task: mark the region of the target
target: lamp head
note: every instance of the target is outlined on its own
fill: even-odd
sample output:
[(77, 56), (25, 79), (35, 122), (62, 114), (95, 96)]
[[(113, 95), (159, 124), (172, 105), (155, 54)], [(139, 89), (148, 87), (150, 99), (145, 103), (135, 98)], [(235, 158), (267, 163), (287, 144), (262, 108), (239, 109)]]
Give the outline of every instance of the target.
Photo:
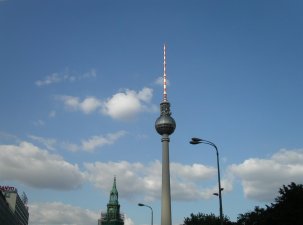
[(146, 206), (144, 204), (140, 203), (138, 203), (138, 206)]
[(202, 139), (195, 137), (194, 138), (193, 136), (192, 141), (201, 142), (202, 140)]
[(190, 140), (190, 144), (199, 144), (203, 142), (203, 140), (199, 138), (193, 137), (191, 141)]

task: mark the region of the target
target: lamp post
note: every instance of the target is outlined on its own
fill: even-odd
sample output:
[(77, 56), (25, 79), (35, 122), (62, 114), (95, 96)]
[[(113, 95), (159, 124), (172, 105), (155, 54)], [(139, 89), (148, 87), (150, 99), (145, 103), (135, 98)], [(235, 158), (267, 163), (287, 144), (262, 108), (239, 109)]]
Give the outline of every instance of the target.
[(143, 206), (147, 207), (151, 209), (151, 225), (153, 225), (153, 210), (151, 206), (140, 203), (138, 203), (138, 206)]
[(214, 147), (216, 152), (217, 159), (217, 163), (218, 179), (218, 193), (219, 201), (220, 219), (220, 224), (223, 225), (223, 216), (222, 199), (222, 192), (223, 188), (221, 188), (220, 172), (219, 159), (219, 154), (217, 146), (213, 143), (209, 141), (194, 137), (190, 142), (190, 144), (199, 144), (201, 143), (210, 145)]

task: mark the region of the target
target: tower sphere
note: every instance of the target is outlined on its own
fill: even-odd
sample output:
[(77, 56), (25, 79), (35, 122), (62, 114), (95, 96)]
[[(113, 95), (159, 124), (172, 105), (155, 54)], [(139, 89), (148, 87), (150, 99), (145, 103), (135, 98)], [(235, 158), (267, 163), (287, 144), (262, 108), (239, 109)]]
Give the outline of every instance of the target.
[(155, 124), (155, 128), (157, 132), (161, 135), (165, 134), (169, 135), (173, 133), (176, 127), (176, 123), (174, 119), (171, 116), (167, 115), (162, 115), (156, 120)]

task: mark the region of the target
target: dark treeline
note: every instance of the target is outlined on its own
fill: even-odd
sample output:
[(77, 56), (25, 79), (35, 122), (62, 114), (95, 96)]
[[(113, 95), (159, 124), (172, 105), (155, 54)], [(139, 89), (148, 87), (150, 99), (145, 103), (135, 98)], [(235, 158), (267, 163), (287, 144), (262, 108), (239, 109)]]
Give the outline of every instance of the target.
[[(293, 182), (287, 186), (283, 185), (279, 190), (279, 195), (275, 199), (274, 203), (272, 203), (263, 208), (256, 206), (253, 211), (248, 212), (243, 214), (239, 214), (236, 222), (231, 222), (227, 216), (224, 216), (223, 223), (225, 225), (303, 225), (303, 185), (301, 184), (298, 185)], [(202, 213), (194, 214), (193, 213), (188, 217), (184, 218), (184, 225), (220, 225), (220, 218), (212, 214), (206, 214)]]

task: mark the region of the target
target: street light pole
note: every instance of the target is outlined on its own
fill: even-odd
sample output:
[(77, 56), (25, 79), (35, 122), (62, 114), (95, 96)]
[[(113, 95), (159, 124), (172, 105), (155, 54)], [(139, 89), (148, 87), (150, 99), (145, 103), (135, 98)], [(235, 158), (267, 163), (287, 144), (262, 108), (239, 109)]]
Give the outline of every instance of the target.
[(151, 209), (151, 225), (153, 225), (153, 210), (151, 206), (140, 203), (138, 203), (138, 206), (143, 206), (147, 207)]
[(198, 144), (202, 143), (207, 144), (213, 146), (216, 152), (217, 159), (217, 163), (218, 179), (218, 192), (219, 202), (220, 220), (220, 224), (223, 225), (223, 216), (222, 199), (222, 192), (223, 188), (221, 188), (220, 168), (219, 161), (219, 154), (217, 146), (212, 142), (198, 138), (192, 138), (192, 141), (191, 139), (190, 144)]

